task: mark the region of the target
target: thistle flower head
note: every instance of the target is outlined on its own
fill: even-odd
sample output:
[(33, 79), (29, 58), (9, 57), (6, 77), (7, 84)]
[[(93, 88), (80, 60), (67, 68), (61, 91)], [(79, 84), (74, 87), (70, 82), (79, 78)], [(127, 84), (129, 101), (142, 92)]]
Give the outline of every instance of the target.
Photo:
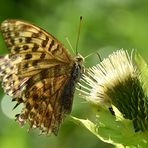
[(135, 68), (134, 67), (132, 63), (132, 59), (129, 56), (127, 52), (128, 51), (120, 50), (119, 51), (112, 53), (114, 54), (109, 55), (109, 57), (105, 59), (99, 64), (88, 69), (86, 73), (83, 77), (83, 79), (82, 81), (88, 86), (86, 87), (80, 83), (79, 85), (83, 88), (79, 90), (85, 95), (83, 95), (87, 100), (99, 105), (100, 104), (105, 103), (111, 103), (111, 99), (110, 96), (107, 96), (106, 92), (111, 89), (112, 89), (117, 85), (120, 83), (124, 83), (123, 82), (130, 77), (134, 77)]
[(148, 113), (147, 108), (147, 96), (145, 96), (142, 86), (139, 80), (139, 74), (138, 74), (136, 69), (136, 65), (134, 65), (132, 61), (132, 57), (130, 57), (127, 51), (123, 50), (119, 50), (116, 52), (112, 53), (109, 57), (105, 59), (99, 64), (93, 67), (88, 69), (83, 77), (82, 83), (80, 83), (81, 89), (79, 89), (82, 94), (83, 97), (90, 102), (98, 105), (99, 106), (107, 108), (111, 107), (112, 105), (114, 106), (120, 111), (124, 118), (132, 120), (135, 131), (139, 131), (139, 130), (143, 131), (148, 128), (148, 121), (147, 117)]

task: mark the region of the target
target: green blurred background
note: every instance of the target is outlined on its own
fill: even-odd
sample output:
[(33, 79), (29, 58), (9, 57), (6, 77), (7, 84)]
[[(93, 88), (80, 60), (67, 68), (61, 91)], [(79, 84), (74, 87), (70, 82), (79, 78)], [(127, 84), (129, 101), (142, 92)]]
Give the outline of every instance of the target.
[[(148, 52), (148, 2), (147, 0), (77, 0), (15, 0), (0, 0), (0, 22), (6, 19), (11, 18), (21, 19), (29, 21), (45, 29), (55, 36), (68, 48), (70, 48), (66, 40), (67, 36), (75, 50), (75, 46), (78, 32), (79, 17), (83, 15), (83, 20), (80, 37), (79, 48), (80, 55), (86, 56), (91, 53), (98, 51), (102, 58), (107, 56), (111, 52), (121, 48), (129, 50), (136, 49), (140, 52), (143, 57), (147, 60)], [(27, 132), (27, 126), (22, 128), (14, 121), (15, 120), (7, 117), (12, 117), (11, 107), (15, 104), (10, 104), (10, 98), (6, 97), (3, 98), (4, 94), (2, 89), (0, 89), (1, 102), (0, 121), (0, 148), (75, 148), (79, 148), (83, 147), (88, 148), (112, 148), (113, 146), (104, 143), (98, 140), (94, 135), (82, 128), (67, 120), (62, 125), (60, 129), (58, 137), (52, 136), (40, 136), (36, 130)], [(85, 118), (93, 119), (95, 116), (91, 107), (82, 99), (78, 97), (76, 92), (73, 108), (72, 115), (81, 118)], [(95, 54), (86, 59), (85, 66), (88, 67), (97, 64), (99, 60)], [(0, 53), (6, 53), (7, 51), (2, 37), (0, 35)]]

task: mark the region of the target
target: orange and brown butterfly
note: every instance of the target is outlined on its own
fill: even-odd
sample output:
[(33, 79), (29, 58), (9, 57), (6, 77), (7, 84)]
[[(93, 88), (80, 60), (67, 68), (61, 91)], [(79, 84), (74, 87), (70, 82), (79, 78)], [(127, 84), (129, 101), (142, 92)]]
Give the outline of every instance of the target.
[(83, 65), (83, 58), (79, 55), (72, 57), (69, 53), (67, 49), (52, 35), (41, 28), (34, 25), (30, 23), (19, 20), (12, 19), (6, 20), (1, 24), (1, 31), (7, 46), (11, 53), (0, 57), (0, 79), (2, 82), (2, 86), (6, 94), (12, 97), (12, 100), (17, 102), (16, 106), (22, 103), (24, 106), (20, 114), (16, 115), (16, 120), (22, 125), (27, 122), (30, 126), (30, 128), (39, 128), (42, 134), (55, 133), (53, 134), (57, 135), (59, 127), (62, 122), (68, 113), (69, 115), (72, 109), (73, 97), (74, 93), (76, 84), (79, 80), (84, 70)]

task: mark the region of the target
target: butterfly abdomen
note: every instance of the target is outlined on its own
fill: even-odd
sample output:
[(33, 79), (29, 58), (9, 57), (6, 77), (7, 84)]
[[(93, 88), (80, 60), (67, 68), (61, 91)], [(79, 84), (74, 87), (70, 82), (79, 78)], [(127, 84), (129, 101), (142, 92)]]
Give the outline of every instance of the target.
[(74, 63), (71, 73), (71, 75), (69, 79), (65, 85), (61, 94), (60, 99), (61, 97), (62, 112), (67, 113), (65, 114), (69, 114), (71, 111), (72, 110), (73, 98), (75, 90), (76, 83), (78, 82), (82, 73), (81, 70), (81, 65), (80, 65), (76, 63)]

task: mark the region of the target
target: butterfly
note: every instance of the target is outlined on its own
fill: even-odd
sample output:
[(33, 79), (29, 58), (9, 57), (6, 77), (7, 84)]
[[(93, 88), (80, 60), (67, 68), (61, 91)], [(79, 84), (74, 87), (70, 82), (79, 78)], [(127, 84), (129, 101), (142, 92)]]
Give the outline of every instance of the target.
[(52, 134), (57, 135), (60, 126), (63, 121), (67, 115), (71, 112), (72, 108), (73, 98), (75, 90), (76, 85), (79, 80), (84, 72), (83, 61), (84, 61), (83, 57), (79, 54), (73, 57), (63, 45), (62, 43), (49, 33), (44, 30), (43, 29), (32, 24), (21, 20), (10, 19), (5, 21), (1, 23), (1, 31), (6, 44), (9, 50), (9, 54), (0, 57), (0, 81), (2, 82), (2, 86), (6, 94), (12, 97), (12, 101), (17, 101), (16, 108), (21, 102), (24, 106), (22, 109), (21, 113), (16, 115), (16, 121), (20, 123), (23, 126), (26, 122), (30, 124), (30, 128), (38, 128), (42, 134)]

